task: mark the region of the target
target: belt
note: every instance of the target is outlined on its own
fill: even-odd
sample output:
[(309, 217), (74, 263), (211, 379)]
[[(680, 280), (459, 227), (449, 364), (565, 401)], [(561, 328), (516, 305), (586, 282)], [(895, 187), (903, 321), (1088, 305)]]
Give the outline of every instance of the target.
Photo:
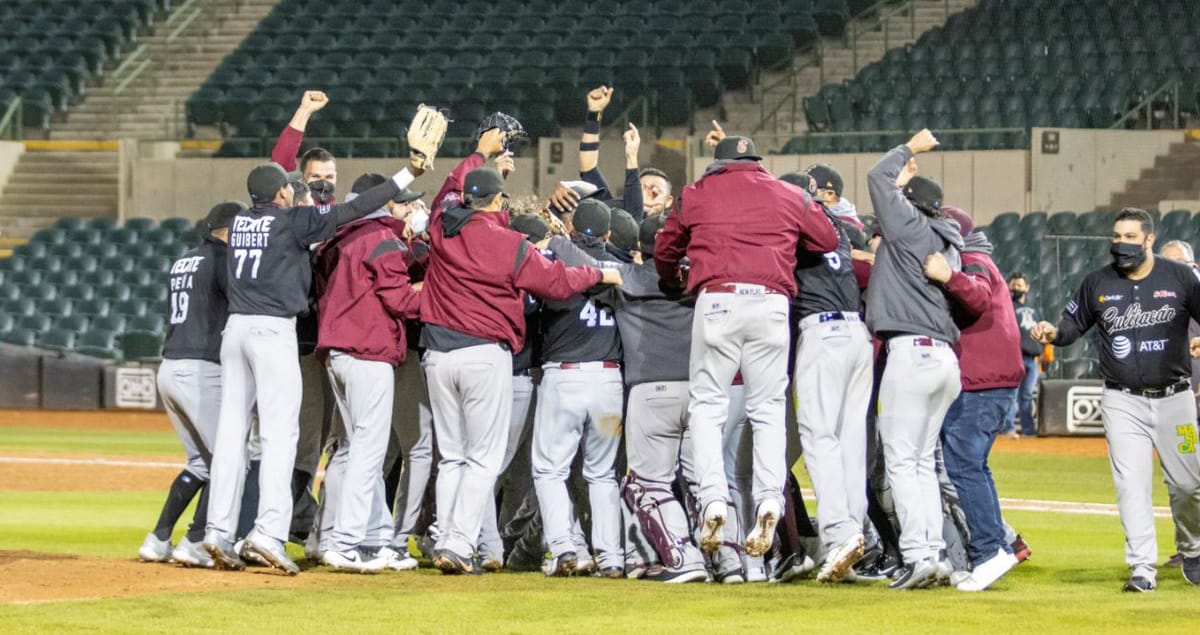
[(830, 312), (817, 313), (807, 316), (800, 320), (799, 324), (802, 328), (832, 321), (861, 322), (862, 320), (859, 314), (855, 312), (841, 312), (836, 311)]
[(950, 343), (924, 336), (900, 336), (888, 339), (888, 351), (894, 350), (898, 346), (926, 347), (947, 348), (951, 348)]
[(1174, 384), (1160, 388), (1154, 388), (1132, 389), (1110, 381), (1105, 381), (1105, 388), (1118, 391), (1134, 396), (1138, 396), (1153, 399), (1170, 397), (1176, 394), (1190, 391), (1190, 383), (1187, 379), (1178, 381)]
[(720, 283), (718, 284), (711, 284), (702, 288), (702, 291), (709, 293), (725, 293), (741, 295), (786, 295), (781, 292), (761, 284), (729, 283)]
[(620, 363), (613, 361), (604, 361), (600, 362), (575, 362), (547, 363), (546, 366), (552, 368), (557, 368), (565, 370), (580, 369), (587, 369), (591, 370), (600, 369), (620, 369)]

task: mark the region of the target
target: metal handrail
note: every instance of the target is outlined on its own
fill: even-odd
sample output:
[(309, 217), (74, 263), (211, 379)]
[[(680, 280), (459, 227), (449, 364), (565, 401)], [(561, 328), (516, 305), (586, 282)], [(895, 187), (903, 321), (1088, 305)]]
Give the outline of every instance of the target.
[(649, 94), (643, 94), (638, 96), (635, 100), (628, 104), (625, 109), (614, 118), (614, 121), (620, 123), (619, 129), (623, 132), (627, 128), (634, 110), (640, 108), (641, 114), (640, 125), (645, 128), (653, 124), (657, 136), (661, 136), (661, 127), (658, 125), (657, 118), (651, 122), (651, 98)]
[(1147, 131), (1153, 129), (1153, 107), (1159, 97), (1169, 95), (1171, 102), (1171, 129), (1179, 128), (1179, 98), (1180, 84), (1179, 80), (1170, 80), (1145, 97), (1118, 119), (1109, 129), (1123, 129), (1126, 122), (1145, 112), (1146, 127)]
[(165, 38), (165, 43), (169, 45), (176, 39), (199, 17), (203, 14), (203, 8), (197, 8)]
[[(756, 144), (760, 152), (775, 154), (792, 140), (801, 139), (805, 141), (806, 154), (809, 141), (813, 139), (851, 137), (894, 136), (903, 136), (907, 138), (914, 131), (906, 130), (876, 130), (860, 131), (822, 132), (810, 132), (799, 135), (785, 133), (779, 134), (755, 135)], [(1000, 128), (978, 128), (936, 129), (935, 134), (940, 137), (956, 136), (969, 134), (1010, 133), (1028, 135), (1030, 129), (1019, 127), (1002, 127)], [(706, 147), (702, 137), (697, 137), (696, 141), (697, 149), (694, 156), (706, 156), (711, 154), (711, 149)]]
[(134, 49), (129, 55), (125, 57), (117, 67), (109, 76), (113, 81), (122, 76), (131, 65), (148, 50), (148, 45), (144, 43)]
[[(906, 0), (900, 4), (893, 6), (891, 0), (881, 0), (852, 18), (851, 25), (858, 19), (876, 13), (875, 21), (853, 26), (847, 30), (848, 44), (851, 51), (853, 73), (857, 73), (859, 68), (858, 59), (859, 37), (882, 26), (885, 51), (890, 48), (889, 44), (891, 32), (890, 22), (892, 18), (907, 10), (909, 19), (909, 31), (908, 36), (911, 40), (916, 38), (915, 18), (916, 14), (916, 0)], [(950, 13), (950, 7), (949, 0), (943, 0), (944, 16), (949, 17)]]
[(165, 26), (169, 26), (178, 18), (182, 15), (194, 4), (199, 0), (186, 0), (183, 4), (175, 8), (165, 22)]
[(20, 96), (15, 96), (0, 119), (0, 138), (7, 138), (14, 141), (22, 139), (24, 135), (23, 110), (23, 105)]

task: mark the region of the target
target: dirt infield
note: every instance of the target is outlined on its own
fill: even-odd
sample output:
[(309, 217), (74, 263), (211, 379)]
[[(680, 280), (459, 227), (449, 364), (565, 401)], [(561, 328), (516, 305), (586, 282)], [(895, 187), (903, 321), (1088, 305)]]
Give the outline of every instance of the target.
[(0, 459), (0, 491), (78, 491), (85, 492), (108, 491), (165, 491), (183, 464), (182, 456), (123, 456), (118, 459), (100, 457), (95, 455), (4, 452)]
[(245, 573), (189, 570), (175, 565), (141, 563), (136, 561), (22, 551), (0, 551), (0, 604), (124, 597), (175, 592), (224, 590), (251, 588), (293, 588), (305, 585), (307, 576), (290, 577), (265, 569), (252, 569)]
[(171, 431), (171, 425), (167, 415), (163, 412), (122, 411), (118, 410), (96, 411), (0, 410), (0, 427), (27, 427), (92, 430), (143, 431)]

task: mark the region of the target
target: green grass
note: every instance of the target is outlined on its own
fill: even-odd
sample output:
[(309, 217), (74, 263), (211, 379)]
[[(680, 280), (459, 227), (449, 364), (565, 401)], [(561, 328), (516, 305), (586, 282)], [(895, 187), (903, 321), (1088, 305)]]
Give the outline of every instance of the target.
[(35, 427), (0, 427), (0, 451), (82, 453), (113, 455), (182, 455), (182, 449), (177, 436), (171, 431), (152, 432), (138, 431), (110, 431), (67, 429), (55, 429)]
[[(186, 632), (239, 631), (290, 632), (474, 632), (507, 633), (556, 632), (640, 633), (823, 632), (1159, 632), (1195, 627), (1197, 589), (1185, 583), (1177, 570), (1160, 570), (1158, 592), (1144, 596), (1119, 592), (1126, 575), (1120, 524), (1115, 516), (1009, 512), (1005, 517), (1025, 535), (1035, 556), (984, 594), (965, 594), (949, 589), (894, 593), (878, 583), (828, 588), (809, 581), (783, 586), (658, 585), (631, 581), (549, 580), (538, 574), (503, 574), (472, 578), (448, 578), (426, 571), (364, 577), (333, 574), (319, 569), (301, 574), (305, 588), (169, 593), (130, 598), (0, 606), (0, 621), (5, 631)], [(131, 559), (145, 532), (154, 524), (163, 494), (158, 492), (32, 493), (0, 492), (0, 548)], [(1002, 496), (1092, 502), (1113, 502), (1111, 478), (1104, 458), (997, 455), (993, 460)], [(45, 431), (47, 446), (31, 447), (38, 438), (29, 430), (0, 429), (0, 448), (84, 452), (78, 443), (57, 444), (78, 431)], [(85, 448), (104, 455), (130, 451), (146, 433), (95, 435), (113, 444)], [(1171, 521), (1161, 518), (1157, 524), (1161, 558), (1173, 552)], [(178, 453), (170, 437), (144, 443), (162, 449), (136, 451), (155, 454)], [(1155, 482), (1156, 503), (1165, 504), (1161, 483)], [(195, 576), (234, 575), (195, 571)], [(149, 576), (161, 565), (144, 565)]]

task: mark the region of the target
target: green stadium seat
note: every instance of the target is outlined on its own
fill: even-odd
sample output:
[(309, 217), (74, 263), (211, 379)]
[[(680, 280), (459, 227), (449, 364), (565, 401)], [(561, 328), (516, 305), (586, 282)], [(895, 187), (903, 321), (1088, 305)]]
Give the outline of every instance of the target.
[(148, 332), (160, 335), (165, 332), (165, 319), (162, 314), (148, 313), (147, 315), (130, 318), (126, 329), (131, 330)]
[(63, 217), (54, 222), (53, 228), (61, 230), (70, 231), (84, 228), (86, 225), (86, 221), (82, 219), (74, 217)]
[(1067, 234), (1074, 233), (1076, 229), (1076, 216), (1075, 212), (1063, 211), (1049, 215), (1046, 224), (1046, 229), (1047, 233), (1060, 234)]
[(72, 315), (72, 301), (62, 298), (56, 297), (51, 299), (42, 300), (38, 302), (38, 312), (47, 315), (57, 317)]
[(36, 331), (23, 328), (14, 328), (4, 332), (0, 332), (0, 342), (4, 342), (10, 344), (24, 346), (33, 346), (36, 339)]
[(38, 333), (45, 331), (50, 328), (52, 320), (51, 316), (42, 314), (33, 314), (20, 316), (17, 320), (15, 326), (16, 328), (33, 330)]
[(105, 359), (119, 360), (122, 352), (117, 348), (118, 334), (110, 331), (91, 330), (82, 334), (76, 341), (75, 352), (89, 356)]
[(31, 287), (40, 285), (44, 274), (40, 270), (23, 269), (12, 271), (8, 276), (8, 283), (25, 287)]
[(133, 259), (123, 256), (118, 255), (105, 258), (99, 263), (99, 267), (116, 273), (127, 272), (131, 271), (135, 268), (135, 263)]
[(143, 299), (132, 298), (130, 299), (117, 301), (112, 304), (110, 311), (114, 314), (127, 316), (128, 317), (145, 315), (147, 310), (146, 303)]
[(167, 292), (165, 285), (151, 283), (141, 286), (133, 288), (132, 297), (150, 302), (166, 302)]
[(58, 351), (70, 351), (74, 348), (75, 335), (74, 331), (51, 328), (39, 336), (35, 341), (35, 345), (40, 348)]
[(96, 330), (118, 332), (125, 331), (129, 318), (123, 315), (108, 315), (96, 317), (91, 320), (91, 329)]
[(159, 224), (159, 228), (167, 231), (174, 232), (177, 236), (181, 236), (188, 231), (192, 229), (195, 223), (189, 219), (177, 217), (173, 217), (162, 220)]
[(14, 327), (15, 321), (14, 316), (4, 313), (0, 313), (0, 334), (10, 330)]
[[(40, 258), (46, 256), (48, 250), (46, 244), (39, 242), (30, 242), (25, 244), (19, 245), (13, 249), (13, 255), (27, 259)], [(37, 269), (40, 267), (32, 267)]]
[(87, 329), (89, 322), (88, 316), (74, 315), (63, 317), (58, 318), (53, 321), (53, 328), (74, 332), (81, 332)]
[(126, 360), (149, 360), (161, 358), (163, 345), (163, 337), (159, 334), (150, 332), (133, 330), (123, 333), (120, 339), (122, 356)]
[(73, 314), (85, 316), (91, 318), (105, 316), (109, 315), (110, 309), (110, 301), (102, 298), (97, 298), (90, 300), (81, 300), (73, 302)]

